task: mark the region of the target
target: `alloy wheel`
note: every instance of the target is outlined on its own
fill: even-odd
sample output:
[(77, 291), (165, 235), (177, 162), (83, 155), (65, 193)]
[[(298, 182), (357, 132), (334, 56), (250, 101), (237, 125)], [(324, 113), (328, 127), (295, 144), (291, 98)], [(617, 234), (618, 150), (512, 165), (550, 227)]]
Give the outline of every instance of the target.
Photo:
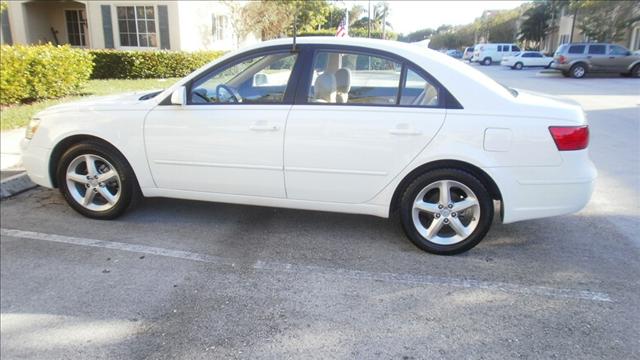
[(465, 240), (472, 234), (478, 225), (480, 217), (480, 205), (477, 197), (471, 189), (458, 181), (450, 180), (440, 180), (430, 184), (420, 191), (413, 202), (412, 215), (413, 224), (420, 235), (429, 241), (439, 245), (452, 245)]
[(70, 162), (65, 175), (68, 189), (71, 196), (76, 202), (86, 209), (94, 211), (107, 211), (114, 207), (121, 195), (121, 183), (120, 176), (113, 165), (103, 158), (97, 155), (89, 154), (84, 154), (77, 157)]

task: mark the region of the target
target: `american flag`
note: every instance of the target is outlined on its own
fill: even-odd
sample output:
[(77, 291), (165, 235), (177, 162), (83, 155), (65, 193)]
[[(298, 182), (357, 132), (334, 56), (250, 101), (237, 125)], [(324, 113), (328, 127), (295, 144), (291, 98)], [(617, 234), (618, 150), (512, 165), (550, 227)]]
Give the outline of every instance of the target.
[(348, 30), (346, 26), (345, 20), (344, 17), (338, 26), (337, 31), (335, 36), (338, 37), (347, 37), (348, 35)]

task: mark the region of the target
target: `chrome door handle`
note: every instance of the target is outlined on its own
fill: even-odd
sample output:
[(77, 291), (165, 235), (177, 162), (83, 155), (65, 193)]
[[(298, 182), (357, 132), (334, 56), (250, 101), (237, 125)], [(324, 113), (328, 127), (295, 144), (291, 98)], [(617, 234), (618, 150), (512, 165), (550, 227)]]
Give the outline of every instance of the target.
[(251, 125), (250, 125), (249, 129), (253, 131), (275, 131), (279, 130), (279, 126), (265, 123), (256, 123)]
[(408, 128), (397, 128), (389, 130), (389, 133), (393, 135), (419, 135), (422, 133), (421, 132), (414, 129)]

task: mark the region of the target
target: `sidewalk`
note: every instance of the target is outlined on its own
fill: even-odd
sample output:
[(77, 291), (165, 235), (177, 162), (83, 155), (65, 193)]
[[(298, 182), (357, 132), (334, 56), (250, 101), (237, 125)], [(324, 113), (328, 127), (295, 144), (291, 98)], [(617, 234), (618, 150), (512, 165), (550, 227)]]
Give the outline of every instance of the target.
[(26, 174), (22, 166), (21, 159), (20, 141), (24, 138), (25, 128), (20, 128), (12, 130), (0, 132), (0, 198), (5, 198), (29, 189), (35, 187)]
[(0, 169), (3, 173), (7, 170), (22, 170), (21, 159), (20, 141), (24, 138), (25, 128), (20, 128), (12, 130), (0, 132)]

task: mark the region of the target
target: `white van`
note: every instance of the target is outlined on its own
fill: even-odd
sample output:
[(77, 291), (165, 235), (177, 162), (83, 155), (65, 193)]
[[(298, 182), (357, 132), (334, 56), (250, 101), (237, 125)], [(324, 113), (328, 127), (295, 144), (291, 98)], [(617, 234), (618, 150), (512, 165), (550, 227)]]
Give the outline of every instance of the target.
[(511, 44), (485, 43), (487, 44), (478, 44), (474, 46), (474, 53), (471, 62), (478, 62), (484, 65), (489, 65), (495, 62), (500, 62), (504, 56), (513, 56), (521, 51), (517, 45)]

